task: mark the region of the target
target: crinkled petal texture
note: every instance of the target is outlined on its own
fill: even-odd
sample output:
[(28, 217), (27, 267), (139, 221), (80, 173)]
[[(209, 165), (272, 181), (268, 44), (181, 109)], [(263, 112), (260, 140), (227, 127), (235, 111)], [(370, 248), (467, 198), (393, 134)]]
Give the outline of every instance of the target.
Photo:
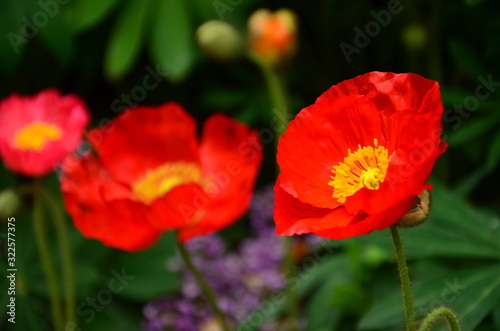
[(151, 246), (164, 230), (178, 230), (181, 241), (222, 229), (235, 221), (246, 211), (261, 158), (261, 148), (256, 134), (247, 127), (223, 115), (215, 115), (208, 119), (204, 127), (201, 145), (197, 142), (195, 120), (176, 103), (167, 103), (158, 107), (139, 107), (128, 110), (103, 128), (91, 130), (89, 138), (96, 154), (82, 157), (67, 157), (63, 169), (62, 188), (67, 208), (79, 230), (87, 237), (97, 239), (110, 246), (130, 251), (137, 251)]
[[(82, 100), (75, 95), (62, 95), (56, 89), (46, 89), (33, 96), (21, 96), (14, 94), (0, 102), (0, 155), (7, 167), (15, 171), (28, 176), (40, 176), (50, 172), (71, 152), (76, 149), (82, 138), (83, 132), (89, 121), (89, 115)], [(18, 143), (21, 136), (22, 143)]]
[[(285, 235), (312, 233), (329, 238), (338, 239), (370, 233), (374, 229), (381, 230), (397, 222), (410, 208), (416, 196), (426, 188), (431, 188), (426, 183), (436, 160), (445, 149), (446, 144), (441, 142), (441, 117), (443, 112), (438, 83), (414, 74), (402, 74), (371, 72), (343, 82), (334, 86), (320, 96), (316, 103), (302, 110), (289, 125), (278, 144), (278, 162), (282, 170), (275, 188), (276, 200), (275, 218), (278, 234)], [(343, 201), (333, 197), (334, 188), (329, 183), (334, 175), (332, 169), (345, 161), (345, 158), (360, 147), (373, 146), (375, 138), (378, 145), (387, 149), (389, 161), (385, 177), (376, 189), (361, 188)]]
[(103, 164), (116, 179), (124, 184), (131, 185), (137, 178), (148, 170), (156, 168), (167, 162), (185, 161), (190, 162), (199, 162), (196, 132), (196, 124), (193, 118), (183, 110), (180, 105), (171, 102), (157, 107), (151, 107), (141, 106), (127, 110), (117, 118), (112, 121), (108, 126), (92, 130), (88, 135), (88, 139), (98, 154)]

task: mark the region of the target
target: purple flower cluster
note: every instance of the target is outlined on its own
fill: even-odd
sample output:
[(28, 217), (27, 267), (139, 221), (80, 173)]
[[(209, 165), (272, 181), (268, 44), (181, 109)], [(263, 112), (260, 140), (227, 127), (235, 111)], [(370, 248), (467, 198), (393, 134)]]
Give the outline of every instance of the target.
[[(284, 255), (282, 238), (275, 235), (275, 229), (273, 219), (273, 193), (272, 188), (268, 188), (254, 195), (250, 210), (251, 229), (253, 236), (241, 242), (237, 251), (229, 252), (222, 238), (216, 234), (195, 238), (187, 243), (186, 247), (190, 254), (194, 265), (198, 268), (207, 282), (215, 292), (219, 306), (230, 322), (235, 325), (242, 321), (253, 311), (258, 308), (260, 304), (270, 292), (283, 289), (285, 285), (285, 278), (280, 270)], [(220, 330), (214, 317), (213, 313), (204, 300), (202, 293), (192, 274), (185, 268), (180, 258), (178, 257), (168, 263), (171, 270), (181, 272), (182, 276), (181, 293), (177, 296), (166, 297), (150, 303), (145, 306), (144, 311), (145, 320), (143, 326), (143, 331), (161, 331), (165, 330), (186, 331), (215, 331)], [(279, 330), (270, 324), (263, 329), (273, 331)]]

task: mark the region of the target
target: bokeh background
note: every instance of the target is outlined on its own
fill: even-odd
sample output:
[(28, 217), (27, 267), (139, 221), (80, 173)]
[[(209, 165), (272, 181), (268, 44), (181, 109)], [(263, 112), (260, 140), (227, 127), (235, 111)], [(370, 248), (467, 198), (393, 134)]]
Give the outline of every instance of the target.
[[(403, 232), (413, 273), (417, 313), (439, 304), (448, 305), (456, 310), (463, 322), (464, 330), (500, 330), (500, 171), (500, 4), (493, 0), (415, 0), (365, 1), (317, 0), (301, 1), (209, 0), (0, 0), (0, 99), (14, 93), (33, 94), (50, 86), (82, 96), (92, 114), (92, 127), (102, 126), (129, 106), (137, 104), (158, 105), (171, 100), (179, 102), (201, 123), (213, 112), (226, 113), (258, 129), (268, 128), (274, 115), (261, 71), (250, 61), (243, 59), (229, 63), (216, 62), (207, 57), (196, 44), (196, 28), (206, 21), (216, 19), (231, 23), (245, 35), (248, 16), (258, 8), (291, 8), (297, 15), (299, 44), (295, 58), (283, 71), (289, 95), (290, 113), (297, 113), (333, 84), (369, 71), (413, 72), (440, 82), (444, 107), (444, 138), (450, 145), (436, 165), (431, 180), (435, 187), (431, 217), (423, 226)], [(305, 275), (297, 293), (300, 304), (300, 317), (304, 330), (399, 330), (404, 320), (389, 237), (383, 231), (359, 238), (327, 243), (335, 249), (328, 259), (310, 270), (299, 268)], [(78, 305), (108, 286), (112, 270), (126, 270), (136, 277), (87, 323), (79, 313), (78, 326), (83, 330), (140, 330), (144, 304), (161, 297), (179, 295), (183, 274), (169, 270), (167, 261), (175, 254), (172, 234), (167, 233), (157, 245), (141, 253), (125, 253), (84, 238), (71, 226), (71, 235), (76, 267)], [(23, 201), (14, 213), (17, 219), (18, 304), (16, 325), (11, 325), (3, 312), (0, 321), (0, 330), (50, 330), (47, 292), (33, 236), (30, 201)], [(229, 251), (236, 251), (252, 232), (248, 214), (222, 234)], [(265, 158), (257, 184), (259, 190), (272, 184), (276, 174), (274, 140), (266, 135)], [(18, 188), (27, 179), (10, 172), (0, 165), (0, 189)], [(59, 195), (57, 175), (53, 173), (48, 180), (53, 191)], [(144, 80), (149, 74), (155, 78), (155, 88), (145, 88)], [(311, 243), (297, 256), (296, 265), (312, 250)], [(5, 235), (7, 215), (1, 215), (0, 233)], [(0, 293), (0, 312), (5, 310), (7, 296)], [(4, 274), (6, 258), (2, 255), (0, 275)], [(60, 261), (55, 246), (54, 261)]]

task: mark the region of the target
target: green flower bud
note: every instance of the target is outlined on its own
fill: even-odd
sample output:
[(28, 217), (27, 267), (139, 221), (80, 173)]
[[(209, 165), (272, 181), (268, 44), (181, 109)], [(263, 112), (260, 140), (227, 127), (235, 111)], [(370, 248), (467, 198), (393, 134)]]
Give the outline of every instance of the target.
[(3, 219), (11, 216), (16, 212), (19, 207), (20, 203), (20, 199), (16, 192), (11, 189), (7, 189), (1, 192), (0, 193), (0, 217)]
[(424, 222), (427, 218), (430, 211), (431, 201), (431, 196), (429, 190), (425, 190), (418, 195), (412, 207), (396, 224), (401, 227), (409, 227), (416, 226)]
[(422, 25), (416, 23), (412, 23), (404, 28), (402, 32), (402, 38), (404, 43), (408, 49), (417, 51), (423, 49), (427, 41), (427, 32)]
[(230, 61), (238, 59), (242, 57), (244, 49), (244, 41), (242, 36), (236, 28), (230, 24), (222, 21), (212, 20), (201, 25), (197, 30), (196, 35), (198, 44), (207, 55), (216, 60), (221, 61)]

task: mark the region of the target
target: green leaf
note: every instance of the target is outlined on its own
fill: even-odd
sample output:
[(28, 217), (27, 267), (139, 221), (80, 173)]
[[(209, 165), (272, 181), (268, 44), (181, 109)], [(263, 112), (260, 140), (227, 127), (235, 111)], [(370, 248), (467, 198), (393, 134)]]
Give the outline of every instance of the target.
[[(83, 331), (107, 331), (111, 330), (130, 331), (141, 331), (140, 322), (143, 318), (140, 307), (131, 307), (113, 299), (108, 305), (103, 305), (100, 311), (94, 311), (95, 317), (87, 323), (82, 322), (78, 326)], [(76, 328), (75, 331), (80, 329)]]
[[(497, 305), (497, 303), (500, 298), (500, 269), (496, 267), (493, 272), (482, 279), (479, 279), (473, 282), (461, 284), (462, 286), (466, 286), (466, 288), (456, 296), (456, 302), (450, 302), (450, 305), (454, 310), (459, 318), (463, 331), (474, 330), (479, 324)], [(436, 331), (444, 331), (449, 329), (445, 326), (435, 328)]]
[[(194, 0), (194, 4), (192, 6), (195, 11), (196, 15), (199, 19), (199, 21), (204, 22), (206, 21), (219, 19), (218, 13), (217, 12), (215, 8), (215, 5), (213, 0)], [(233, 7), (228, 5), (227, 9), (228, 8), (232, 8)]]
[(188, 73), (193, 66), (195, 59), (195, 53), (194, 34), (187, 6), (185, 0), (164, 0), (159, 3), (157, 8), (153, 8), (156, 12), (151, 43), (151, 54), (155, 64), (159, 64), (162, 69), (168, 73), (168, 78), (174, 81), (181, 80), (186, 77)]
[(463, 125), (450, 135), (447, 140), (451, 148), (452, 147), (457, 147), (469, 142), (478, 137), (479, 137), (489, 130), (497, 125), (499, 117), (496, 113), (494, 116), (490, 116), (466, 121)]
[(331, 301), (333, 304), (333, 306), (344, 312), (358, 315), (364, 311), (367, 307), (368, 299), (366, 295), (366, 290), (363, 286), (358, 283), (354, 282), (343, 282), (345, 283), (338, 284), (334, 289)]
[[(444, 105), (449, 106), (452, 110), (454, 105), (463, 105), (467, 97), (474, 96), (471, 90), (467, 91), (444, 86), (440, 87), (442, 100)], [(480, 101), (478, 109), (481, 112), (487, 111), (488, 112), (497, 112), (500, 107), (500, 103), (498, 100), (486, 99)]]
[(72, 32), (64, 15), (61, 14), (59, 5), (54, 1), (56, 5), (49, 11), (38, 11), (35, 15), (42, 13), (47, 14), (47, 23), (39, 26), (39, 30), (40, 38), (56, 58), (64, 65), (69, 64), (75, 50), (75, 45)]
[(71, 12), (71, 22), (72, 26), (76, 31), (80, 32), (91, 28), (98, 24), (107, 17), (112, 10), (119, 2), (119, 0), (76, 0), (72, 3)]
[(123, 269), (125, 274), (133, 278), (126, 284), (118, 295), (133, 300), (143, 302), (161, 296), (168, 294), (178, 288), (179, 282), (179, 275), (168, 271), (166, 265), (167, 261), (175, 255), (176, 240), (174, 232), (168, 232), (151, 248), (143, 252), (131, 253), (124, 253), (119, 256), (115, 260), (107, 270), (114, 270), (120, 274)]
[[(74, 273), (75, 295), (78, 300), (84, 300), (91, 294), (95, 294), (95, 289), (101, 280), (101, 276), (98, 271), (96, 266), (92, 265), (87, 262), (78, 261), (74, 266)], [(26, 276), (28, 283), (30, 293), (34, 294), (41, 297), (48, 297), (49, 295), (47, 285), (45, 281), (45, 276), (38, 264), (33, 270), (29, 270), (22, 276)]]
[[(308, 302), (306, 314), (307, 320), (307, 331), (328, 330), (332, 330), (336, 329), (342, 315), (341, 311), (339, 309), (332, 306), (332, 297), (335, 289), (338, 285), (340, 279), (332, 278), (325, 283), (314, 294)], [(328, 313), (324, 313), (327, 309)]]
[(106, 52), (104, 65), (106, 76), (111, 79), (118, 79), (128, 72), (134, 63), (138, 56), (140, 49), (143, 35), (147, 25), (148, 19), (148, 9), (150, 4), (149, 0), (131, 0), (120, 14), (120, 16), (111, 36), (111, 40)]
[[(500, 293), (500, 265), (484, 265), (457, 271), (452, 269), (447, 272), (431, 273), (433, 278), (429, 278), (429, 267), (422, 268), (423, 276), (415, 270), (413, 291), (414, 295), (414, 303), (417, 317), (422, 317), (432, 309), (438, 306), (446, 305), (455, 310), (460, 318), (463, 331), (473, 330), (488, 313), (494, 308)], [(375, 301), (375, 306), (361, 319), (359, 329), (385, 329), (392, 326), (404, 324), (404, 318), (403, 305), (399, 291), (395, 291), (389, 297)], [(420, 281), (420, 277), (425, 280)]]
[(455, 191), (456, 193), (465, 197), (469, 195), (477, 186), (481, 181), (488, 173), (488, 169), (483, 165), (475, 170), (460, 182), (456, 186)]
[[(425, 223), (416, 228), (401, 230), (408, 258), (437, 257), (500, 259), (500, 243), (498, 239), (500, 235), (500, 227), (496, 227), (491, 215), (473, 208), (469, 206), (462, 196), (435, 183), (432, 193), (432, 205), (430, 217)], [(350, 239), (360, 241), (365, 245), (374, 244), (392, 254), (393, 250), (391, 241), (387, 234), (387, 230), (382, 231), (375, 231), (369, 235)]]
[(500, 133), (497, 133), (491, 144), (491, 146), (487, 157), (486, 166), (487, 170), (491, 172), (494, 171), (498, 164), (500, 160)]
[(448, 45), (448, 47), (453, 58), (460, 68), (466, 72), (470, 77), (471, 79), (476, 80), (478, 76), (486, 76), (490, 71), (486, 70), (483, 66), (484, 61), (481, 58), (472, 47), (468, 44), (460, 40), (456, 39), (451, 39)]
[(496, 328), (496, 329), (500, 330), (500, 300), (499, 300), (496, 307), (493, 312), (494, 325)]
[[(332, 278), (336, 278), (336, 274), (341, 279), (345, 275), (348, 268), (347, 260), (345, 256), (335, 256), (333, 257), (325, 255), (332, 252), (331, 246), (323, 253), (313, 254), (314, 258), (314, 263), (308, 263), (308, 267), (297, 273), (294, 271), (288, 276), (288, 280), (291, 290), (296, 291), (298, 298), (302, 298), (316, 289)], [(264, 302), (270, 304), (264, 304), (258, 309), (253, 312), (238, 326), (237, 330), (244, 330), (248, 331), (257, 330), (259, 326), (267, 320), (275, 316), (282, 311), (286, 302), (285, 293), (272, 293)], [(259, 317), (260, 324), (255, 322), (252, 317)]]
[(445, 105), (459, 104), (463, 103), (464, 99), (470, 95), (470, 92), (465, 91), (445, 86), (441, 86), (440, 89), (442, 101)]

